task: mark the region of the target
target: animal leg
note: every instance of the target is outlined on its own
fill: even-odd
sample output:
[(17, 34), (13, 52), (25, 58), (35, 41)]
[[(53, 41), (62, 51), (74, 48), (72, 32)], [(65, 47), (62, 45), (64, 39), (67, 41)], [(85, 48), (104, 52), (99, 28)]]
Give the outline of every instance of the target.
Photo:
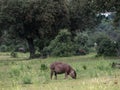
[(51, 71), (51, 80), (53, 75), (53, 73), (55, 72)]
[(68, 73), (66, 71), (65, 76), (65, 80), (68, 76)]
[(57, 79), (57, 73), (55, 71), (55, 79)]

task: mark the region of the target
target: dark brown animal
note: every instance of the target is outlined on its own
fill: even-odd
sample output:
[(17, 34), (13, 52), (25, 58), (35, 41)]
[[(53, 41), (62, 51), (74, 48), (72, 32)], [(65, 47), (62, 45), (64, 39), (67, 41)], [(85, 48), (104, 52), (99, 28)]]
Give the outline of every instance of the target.
[(119, 68), (120, 70), (120, 63), (114, 63), (113, 61), (112, 66), (112, 68)]
[(25, 48), (21, 47), (17, 49), (19, 50), (17, 51), (25, 53), (26, 52)]
[(60, 62), (55, 62), (50, 65), (51, 75), (51, 80), (54, 73), (55, 77), (56, 80), (57, 78), (57, 74), (61, 74), (65, 73), (65, 77), (66, 79), (69, 74), (73, 79), (76, 79), (76, 72), (70, 65)]

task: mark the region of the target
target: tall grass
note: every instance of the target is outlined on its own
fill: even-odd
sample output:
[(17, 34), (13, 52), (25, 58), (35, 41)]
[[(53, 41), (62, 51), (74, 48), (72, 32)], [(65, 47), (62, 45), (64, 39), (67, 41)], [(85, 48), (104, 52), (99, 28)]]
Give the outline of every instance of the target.
[[(28, 60), (26, 59), (28, 55), (28, 54), (23, 55), (22, 53), (18, 53), (18, 57), (16, 58), (12, 58), (8, 56), (11, 54), (0, 53), (0, 88), (4, 88), (1, 90), (63, 90), (61, 89), (68, 90), (111, 90), (119, 90), (120, 88), (120, 83), (118, 82), (120, 79), (120, 73), (119, 69), (115, 69), (111, 68), (111, 65), (113, 61), (115, 62), (119, 62), (119, 58), (106, 58), (102, 57), (96, 58), (94, 54), (90, 54), (86, 56), (80, 56), (64, 57), (60, 58), (56, 57), (52, 57), (45, 59), (38, 59)], [(61, 61), (69, 64), (76, 70), (77, 74), (77, 79), (75, 80), (71, 79), (73, 78), (68, 77), (68, 79), (64, 79), (64, 75), (58, 75), (58, 80), (51, 80), (50, 78), (50, 74), (49, 65), (55, 61)], [(27, 85), (25, 84), (31, 84), (29, 85), (25, 86)], [(117, 84), (114, 83), (116, 83), (117, 81)]]

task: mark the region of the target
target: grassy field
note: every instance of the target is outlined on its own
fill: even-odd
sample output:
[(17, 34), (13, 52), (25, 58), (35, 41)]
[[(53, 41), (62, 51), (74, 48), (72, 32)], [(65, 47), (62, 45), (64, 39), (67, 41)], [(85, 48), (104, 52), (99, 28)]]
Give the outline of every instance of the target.
[[(120, 58), (116, 58), (112, 57), (108, 58), (102, 57), (97, 58), (96, 59), (95, 54), (91, 54), (84, 56), (63, 57), (62, 58), (52, 57), (45, 59), (35, 59), (29, 60), (27, 59), (29, 55), (28, 54), (18, 53), (18, 57), (16, 58), (12, 58), (10, 55), (10, 53), (0, 53), (0, 90), (120, 90), (120, 69), (115, 69), (111, 68), (111, 64), (114, 62), (119, 62)], [(60, 61), (65, 62), (69, 64), (76, 70), (77, 74), (77, 79), (75, 80), (71, 79), (71, 77), (67, 78), (69, 79), (64, 79), (64, 74), (62, 75), (58, 75), (58, 80), (53, 79), (52, 81), (50, 78), (50, 74), (49, 65), (55, 61)]]

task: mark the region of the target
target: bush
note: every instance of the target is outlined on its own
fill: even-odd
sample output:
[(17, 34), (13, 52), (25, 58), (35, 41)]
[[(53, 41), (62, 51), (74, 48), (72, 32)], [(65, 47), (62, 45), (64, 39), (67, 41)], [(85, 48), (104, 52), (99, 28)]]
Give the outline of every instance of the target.
[(47, 65), (43, 64), (42, 63), (40, 69), (43, 70), (47, 70), (48, 69)]
[(81, 67), (85, 70), (88, 68), (86, 67), (88, 66), (84, 65)]
[(74, 41), (76, 51), (76, 55), (84, 55), (88, 53), (89, 52), (88, 45), (88, 34), (83, 32), (84, 33), (78, 33), (75, 38)]
[(18, 57), (17, 53), (13, 51), (12, 51), (10, 55), (15, 58)]
[(23, 84), (32, 84), (32, 82), (31, 77), (27, 76), (26, 75), (23, 79)]
[(77, 33), (76, 38), (75, 36), (75, 41), (78, 45), (85, 46), (86, 45), (88, 40), (88, 36), (87, 33), (83, 33), (85, 32), (81, 33)]
[(6, 52), (7, 50), (7, 46), (5, 45), (1, 45), (0, 48), (1, 53), (2, 52)]
[(98, 46), (97, 47), (97, 55), (100, 56), (98, 55), (102, 56), (100, 55), (109, 56), (117, 56), (117, 47), (118, 49), (117, 43), (113, 41), (107, 37), (105, 38), (100, 38), (102, 39), (98, 38), (99, 42)]
[(46, 52), (53, 56), (69, 56), (74, 55), (75, 51), (74, 48), (74, 44), (71, 39), (72, 37), (71, 33), (67, 30), (65, 29), (63, 30), (61, 30), (58, 34), (55, 39), (51, 41), (50, 45), (48, 47), (44, 47), (46, 48), (42, 50), (46, 50), (44, 51)]

